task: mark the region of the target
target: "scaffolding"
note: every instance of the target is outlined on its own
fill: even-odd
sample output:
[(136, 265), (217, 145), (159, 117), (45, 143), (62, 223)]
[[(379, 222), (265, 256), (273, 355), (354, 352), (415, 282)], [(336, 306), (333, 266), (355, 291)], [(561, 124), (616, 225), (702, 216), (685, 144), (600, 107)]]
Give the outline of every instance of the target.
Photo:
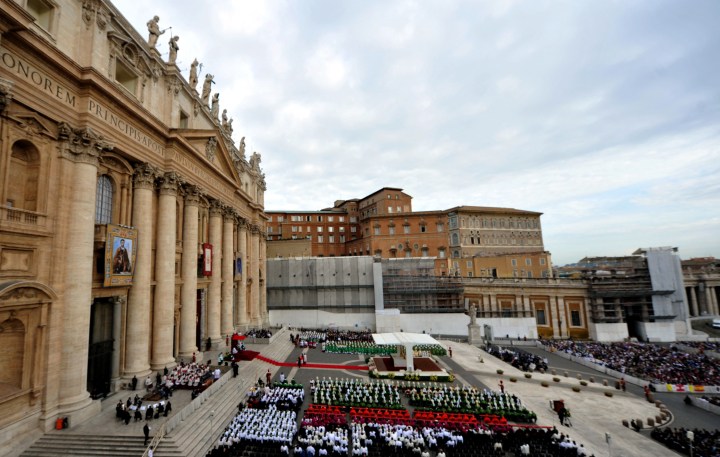
[(460, 277), (438, 276), (434, 274), (434, 259), (391, 259), (382, 261), (383, 273), (383, 296), (385, 308), (397, 308), (403, 313), (437, 313), (464, 312), (463, 285)]

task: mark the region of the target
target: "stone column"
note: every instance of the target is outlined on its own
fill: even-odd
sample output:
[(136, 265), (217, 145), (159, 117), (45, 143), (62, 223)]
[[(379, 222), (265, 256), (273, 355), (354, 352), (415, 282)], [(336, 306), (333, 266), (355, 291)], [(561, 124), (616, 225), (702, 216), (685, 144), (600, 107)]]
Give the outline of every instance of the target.
[(259, 277), (259, 229), (256, 224), (251, 226), (251, 241), (250, 264), (249, 274), (252, 279), (250, 303), (251, 314), (250, 318), (253, 326), (261, 326), (260, 305), (259, 301), (260, 299), (259, 288), (260, 284)]
[(221, 339), (220, 330), (221, 283), (222, 275), (221, 269), (222, 247), (222, 240), (221, 236), (222, 228), (222, 215), (223, 207), (216, 199), (211, 202), (209, 222), (209, 242), (212, 246), (212, 272), (211, 281), (208, 290), (208, 314), (207, 334), (211, 341), (213, 350), (218, 348)]
[(695, 288), (694, 286), (689, 288), (690, 290), (690, 299), (692, 312), (692, 316), (700, 316), (699, 312), (697, 298)]
[(227, 210), (224, 215), (223, 226), (222, 249), (222, 298), (221, 321), (221, 336), (231, 335), (234, 331), (233, 314), (233, 301), (234, 262), (233, 253), (234, 244), (233, 239), (234, 217), (233, 211)]
[(566, 319), (567, 321), (567, 314), (566, 314), (564, 298), (562, 297), (557, 297), (557, 305), (558, 315), (557, 313), (559, 335), (557, 336), (564, 337), (566, 334), (567, 324)]
[(153, 308), (152, 347), (151, 370), (161, 370), (165, 367), (172, 368), (175, 364), (173, 353), (175, 293), (175, 271), (176, 227), (177, 216), (176, 212), (177, 192), (181, 180), (175, 172), (167, 172), (158, 180), (159, 194), (157, 217), (157, 232), (155, 263), (156, 281)]
[(719, 314), (717, 297), (715, 293), (715, 288), (711, 285), (706, 282), (705, 286), (705, 290), (707, 295), (707, 299), (708, 307), (710, 314), (717, 315)]
[(190, 359), (193, 353), (198, 351), (196, 344), (197, 289), (198, 231), (199, 203), (199, 190), (193, 186), (186, 186), (185, 190), (182, 250), (182, 273), (180, 324), (180, 333), (179, 356)]
[(62, 295), (62, 341), (60, 347), (55, 349), (61, 351), (62, 359), (59, 376), (59, 407), (62, 412), (67, 413), (81, 410), (89, 406), (91, 402), (87, 389), (87, 370), (89, 351), (89, 334), (92, 297), (92, 286), (95, 212), (98, 159), (103, 149), (109, 149), (103, 138), (88, 128), (73, 129), (62, 122), (59, 127), (60, 149), (61, 157), (72, 163), (70, 178), (66, 185), (70, 186), (69, 216), (67, 220), (67, 236), (63, 243), (57, 243), (63, 248), (62, 261), (58, 266), (66, 271), (66, 278)]
[(238, 254), (241, 259), (242, 265), (242, 269), (238, 283), (238, 315), (237, 317), (239, 326), (245, 328), (249, 325), (247, 301), (247, 284), (246, 279), (248, 275), (248, 271), (249, 267), (248, 263), (247, 246), (247, 220), (243, 218), (238, 218), (238, 237), (239, 241), (238, 246)]
[(124, 377), (130, 378), (134, 375), (141, 380), (150, 373), (149, 356), (151, 309), (151, 294), (153, 233), (152, 214), (154, 191), (154, 182), (158, 171), (146, 163), (135, 168), (134, 181), (134, 190), (132, 222), (138, 232), (137, 249), (134, 272), (133, 284), (129, 292), (127, 312), (127, 325), (125, 341), (126, 351)]

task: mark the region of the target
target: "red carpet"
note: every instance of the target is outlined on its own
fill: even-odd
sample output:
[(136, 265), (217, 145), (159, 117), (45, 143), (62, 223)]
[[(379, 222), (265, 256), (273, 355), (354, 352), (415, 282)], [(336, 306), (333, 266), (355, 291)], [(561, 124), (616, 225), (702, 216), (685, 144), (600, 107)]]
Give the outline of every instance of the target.
[(239, 351), (236, 356), (236, 361), (249, 361), (254, 359), (259, 356), (259, 352), (247, 350), (242, 350), (244, 351)]
[[(302, 368), (336, 369), (345, 370), (368, 370), (367, 366), (350, 365), (330, 364), (326, 364), (308, 363), (302, 365)], [(285, 362), (279, 362), (268, 358), (258, 354), (257, 358), (273, 365), (277, 366), (288, 367), (292, 367), (297, 366), (297, 363)]]

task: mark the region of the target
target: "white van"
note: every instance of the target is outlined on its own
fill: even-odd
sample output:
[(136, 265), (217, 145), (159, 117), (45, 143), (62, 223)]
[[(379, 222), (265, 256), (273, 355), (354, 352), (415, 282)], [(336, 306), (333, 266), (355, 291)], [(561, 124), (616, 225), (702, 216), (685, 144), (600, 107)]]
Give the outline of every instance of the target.
[(720, 319), (713, 319), (712, 322), (712, 327), (715, 328), (720, 329)]

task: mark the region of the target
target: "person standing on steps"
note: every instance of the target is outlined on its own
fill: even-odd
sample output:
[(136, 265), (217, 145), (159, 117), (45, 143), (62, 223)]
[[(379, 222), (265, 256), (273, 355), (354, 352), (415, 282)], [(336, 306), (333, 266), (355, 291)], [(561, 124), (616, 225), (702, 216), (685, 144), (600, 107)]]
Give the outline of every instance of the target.
[(144, 445), (147, 446), (147, 443), (149, 439), (150, 427), (146, 422), (143, 428), (144, 436)]

